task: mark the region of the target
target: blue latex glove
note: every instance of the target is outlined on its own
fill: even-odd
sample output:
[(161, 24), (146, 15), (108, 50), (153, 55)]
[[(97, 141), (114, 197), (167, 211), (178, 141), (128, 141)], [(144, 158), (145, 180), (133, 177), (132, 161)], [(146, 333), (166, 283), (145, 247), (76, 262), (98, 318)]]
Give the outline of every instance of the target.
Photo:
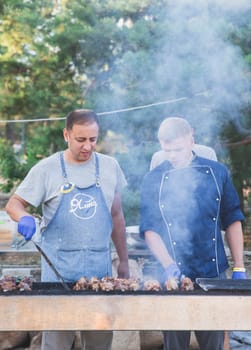
[(181, 272), (176, 263), (172, 263), (166, 268), (163, 274), (162, 278), (164, 282), (168, 280), (169, 278), (173, 277), (179, 280), (181, 276)]
[(246, 276), (246, 269), (244, 268), (233, 268), (232, 279), (244, 279), (248, 278)]
[(35, 220), (33, 216), (27, 216), (29, 215), (21, 217), (18, 223), (18, 232), (22, 235), (23, 235), (26, 240), (30, 240), (34, 234), (36, 230), (36, 225)]

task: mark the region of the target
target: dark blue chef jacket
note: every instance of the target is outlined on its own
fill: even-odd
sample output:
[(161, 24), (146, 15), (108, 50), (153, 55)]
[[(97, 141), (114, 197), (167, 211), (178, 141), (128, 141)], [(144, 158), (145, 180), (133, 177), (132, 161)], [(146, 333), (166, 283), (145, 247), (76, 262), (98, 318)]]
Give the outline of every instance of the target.
[(177, 263), (182, 273), (194, 280), (198, 277), (217, 277), (229, 267), (223, 244), (222, 231), (235, 221), (242, 221), (244, 217), (240, 207), (239, 197), (233, 185), (228, 169), (222, 163), (195, 156), (190, 165), (184, 168), (175, 169), (167, 160), (145, 175), (143, 180), (141, 194), (141, 211), (140, 234), (144, 238), (144, 232), (150, 230), (159, 234), (163, 240), (171, 256)]

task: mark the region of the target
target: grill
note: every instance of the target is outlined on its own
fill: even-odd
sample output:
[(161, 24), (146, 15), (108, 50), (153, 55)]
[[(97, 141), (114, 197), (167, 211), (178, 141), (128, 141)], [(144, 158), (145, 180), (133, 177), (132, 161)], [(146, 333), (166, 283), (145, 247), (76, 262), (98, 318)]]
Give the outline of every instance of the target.
[(163, 290), (161, 291), (149, 291), (145, 290), (129, 291), (121, 291), (117, 290), (105, 291), (100, 290), (96, 291), (88, 290), (79, 290), (77, 291), (73, 289), (75, 283), (66, 283), (70, 291), (65, 290), (62, 284), (58, 282), (33, 282), (32, 289), (31, 291), (25, 290), (0, 291), (0, 296), (37, 296), (41, 295), (46, 296), (64, 295), (77, 296), (93, 296), (97, 295), (110, 296), (118, 295), (123, 296), (145, 296), (149, 295), (160, 296), (182, 295), (191, 296), (215, 296), (219, 295), (230, 296), (251, 296), (251, 280), (225, 280), (207, 279), (199, 278), (195, 284), (195, 289), (192, 291), (182, 291), (178, 290), (168, 291)]
[[(106, 292), (78, 291), (65, 291), (60, 283), (34, 283), (32, 291), (0, 292), (0, 304), (1, 314), (5, 316), (0, 318), (0, 331), (18, 330), (77, 330), (81, 329), (92, 330), (161, 330), (165, 329), (176, 330), (247, 330), (251, 329), (251, 290), (242, 286), (238, 289), (213, 287), (206, 291), (197, 286), (194, 291), (183, 292), (179, 291), (153, 292), (144, 291), (128, 292), (120, 292), (116, 291)], [(243, 283), (250, 287), (251, 279)], [(73, 284), (68, 284), (71, 289)]]

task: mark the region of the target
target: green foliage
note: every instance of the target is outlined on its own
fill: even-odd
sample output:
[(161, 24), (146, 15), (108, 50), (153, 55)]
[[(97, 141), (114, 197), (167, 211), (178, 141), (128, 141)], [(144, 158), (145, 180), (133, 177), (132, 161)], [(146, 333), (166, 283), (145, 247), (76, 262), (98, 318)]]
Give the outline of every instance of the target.
[(29, 131), (29, 135), (26, 135), (28, 141), (23, 145), (19, 149), (16, 153), (11, 142), (4, 139), (0, 139), (0, 173), (4, 183), (1, 183), (0, 188), (3, 192), (8, 192), (20, 182), (28, 172), (32, 166), (36, 164), (39, 160), (65, 148), (65, 146), (62, 135), (63, 124), (58, 122), (50, 125), (33, 124), (34, 128)]
[(0, 172), (2, 179), (1, 183), (0, 184), (0, 190), (4, 192), (9, 192), (13, 187), (16, 183), (16, 181), (24, 176), (24, 166), (18, 160), (15, 154), (12, 146), (11, 143), (6, 140), (0, 139)]
[(19, 1), (20, 7), (17, 6), (18, 1), (10, 6), (6, 6), (2, 23), (1, 42), (2, 47), (8, 48), (4, 55), (0, 56), (1, 71), (0, 88), (1, 92), (0, 103), (2, 114), (5, 118), (11, 113), (12, 117), (16, 116), (18, 118), (23, 115), (27, 115), (31, 113), (34, 115), (43, 113), (46, 115), (60, 111), (61, 113), (70, 109), (73, 105), (72, 101), (78, 100), (81, 96), (81, 91), (79, 86), (73, 84), (72, 80), (75, 73), (71, 69), (70, 65), (71, 59), (71, 50), (64, 50), (64, 55), (60, 54), (61, 50), (59, 43), (56, 44), (52, 39), (57, 29), (57, 24), (53, 15), (54, 5), (53, 1), (31, 3), (29, 2), (24, 3)]
[[(243, 210), (244, 208), (244, 192), (248, 193), (251, 186), (251, 176), (250, 178), (251, 170), (251, 163), (248, 161), (251, 157), (251, 144), (248, 140), (242, 140), (242, 136), (237, 127), (234, 123), (229, 123), (224, 129), (222, 133), (222, 138), (226, 140), (224, 145), (228, 146), (229, 154), (229, 168), (230, 168), (234, 183), (242, 200)], [(246, 131), (250, 129), (250, 125), (247, 125)], [(244, 121), (241, 122), (244, 123)]]
[(25, 144), (26, 162), (27, 168), (31, 168), (37, 161), (43, 158), (47, 157), (56, 152), (65, 148), (65, 144), (63, 138), (63, 134), (62, 130), (64, 125), (63, 122), (49, 122), (42, 125), (40, 124), (36, 125), (36, 123), (33, 124), (34, 128), (27, 136), (27, 140)]
[[(51, 0), (26, 1), (18, 0), (2, 0), (0, 6), (1, 27), (0, 32), (0, 112), (2, 121), (58, 117), (64, 117), (71, 109), (85, 107), (94, 109), (99, 112), (135, 107), (127, 112), (101, 116), (102, 138), (108, 130), (122, 135), (127, 152), (115, 154), (125, 172), (129, 183), (124, 202), (127, 224), (135, 224), (138, 220), (139, 190), (142, 179), (149, 166), (152, 153), (158, 148), (156, 133), (161, 120), (171, 114), (182, 114), (187, 116), (195, 129), (196, 139), (209, 145), (219, 144), (217, 151), (221, 159), (230, 166), (235, 182), (240, 193), (243, 187), (250, 185), (251, 169), (247, 160), (250, 156), (250, 145), (228, 147), (229, 143), (239, 142), (251, 133), (250, 90), (251, 51), (250, 47), (250, 9), (245, 12), (227, 11), (217, 3), (205, 5), (201, 2), (172, 2), (165, 0), (96, 0), (92, 1), (66, 0), (58, 2)], [(63, 122), (25, 123), (25, 131), (22, 123), (9, 124), (1, 130), (0, 159), (0, 172), (4, 180), (5, 190), (10, 190), (39, 159), (65, 147), (62, 136)], [(15, 154), (11, 145), (18, 142), (24, 145), (23, 154)], [(145, 109), (139, 106), (152, 106)]]

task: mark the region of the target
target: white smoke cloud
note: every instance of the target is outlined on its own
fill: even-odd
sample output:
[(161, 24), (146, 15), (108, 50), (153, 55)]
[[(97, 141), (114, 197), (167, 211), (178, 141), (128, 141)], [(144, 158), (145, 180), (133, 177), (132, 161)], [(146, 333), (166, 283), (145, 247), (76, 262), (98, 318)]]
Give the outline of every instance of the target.
[[(161, 2), (163, 6), (153, 5), (148, 9), (148, 13), (138, 21), (131, 21), (125, 32), (128, 37), (128, 50), (115, 63), (111, 79), (113, 92), (107, 96), (106, 102), (110, 109), (118, 110), (122, 108), (149, 105), (163, 101), (174, 101), (173, 103), (129, 113), (118, 119), (119, 128), (130, 133), (130, 125), (138, 123), (142, 134), (137, 138), (146, 141), (153, 135), (146, 131), (149, 126), (148, 120), (155, 120), (152, 126), (156, 136), (159, 123), (165, 118), (175, 114), (187, 116), (195, 130), (200, 142), (205, 139), (209, 140), (208, 144), (212, 144), (226, 123), (232, 120), (243, 134), (250, 132), (243, 123), (243, 110), (250, 101), (250, 79), (247, 73), (250, 69), (245, 62), (243, 53), (239, 45), (233, 43), (230, 37), (232, 32), (242, 33), (242, 27), (248, 23), (247, 11), (251, 12), (251, 0), (169, 0)], [(116, 128), (113, 117), (113, 123), (112, 127)]]
[(247, 70), (240, 47), (232, 44), (227, 36), (234, 22), (247, 11), (251, 9), (251, 2), (244, 1), (206, 0), (195, 1), (187, 0), (170, 0), (164, 21), (167, 29), (166, 36), (155, 58), (155, 82), (158, 86), (159, 90), (171, 96), (192, 96), (196, 93), (206, 91), (198, 98), (192, 98), (190, 104), (179, 106), (174, 106), (172, 112), (190, 116), (191, 121), (202, 134), (219, 132), (221, 126), (226, 120), (240, 121), (240, 109), (247, 103), (246, 97), (250, 87), (250, 83), (245, 74)]
[(244, 0), (214, 0), (213, 2), (220, 7), (224, 9), (228, 9), (232, 11), (238, 11), (238, 12), (242, 11), (246, 11), (250, 9), (251, 8), (251, 4), (250, 1)]

